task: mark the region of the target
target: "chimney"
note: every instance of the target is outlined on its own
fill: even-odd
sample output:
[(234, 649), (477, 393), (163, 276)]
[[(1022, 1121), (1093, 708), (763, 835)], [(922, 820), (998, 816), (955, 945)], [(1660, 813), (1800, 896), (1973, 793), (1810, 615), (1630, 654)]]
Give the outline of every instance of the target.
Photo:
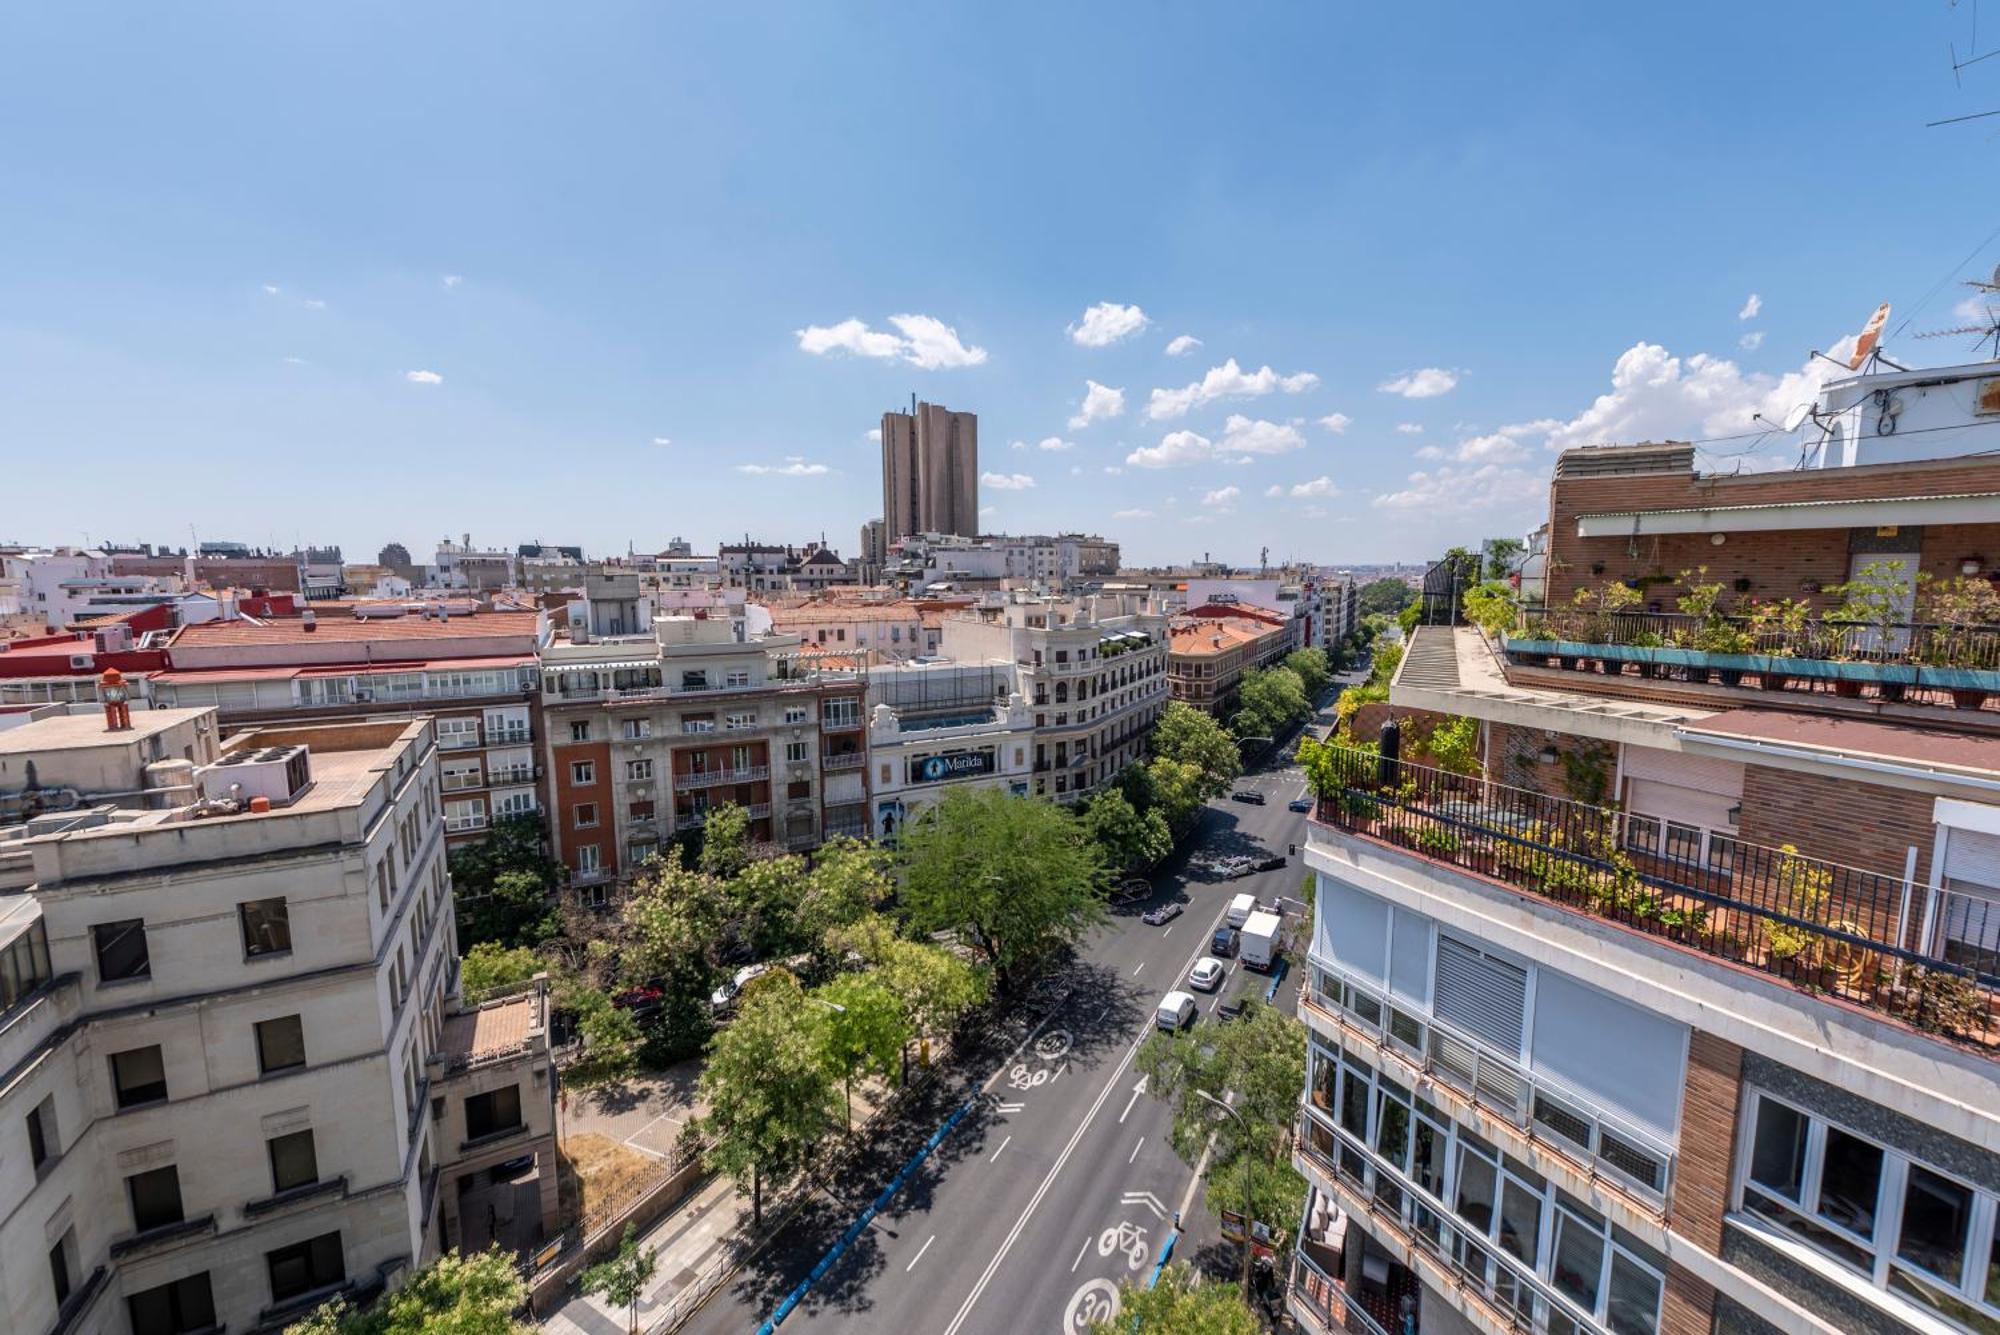
[(309, 633), (314, 632), (316, 628), (316, 613), (311, 610), (305, 610), (302, 615), (302, 631)]

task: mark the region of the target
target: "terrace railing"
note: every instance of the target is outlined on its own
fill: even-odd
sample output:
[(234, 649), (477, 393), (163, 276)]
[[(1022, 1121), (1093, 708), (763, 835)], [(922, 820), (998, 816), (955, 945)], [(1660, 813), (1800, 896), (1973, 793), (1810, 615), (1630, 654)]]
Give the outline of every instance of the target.
[(1633, 850), (1626, 813), (1409, 763), (1387, 762), (1372, 752), (1332, 746), (1315, 819), (1347, 833), (1402, 847), (1587, 913), (1977, 1046), (2000, 1047), (2000, 977), (1982, 970), (1990, 955), (1939, 954), (1928, 948), (1923, 928), (1936, 914), (1927, 891), (1900, 878), (1806, 857), (1790, 848), (1771, 849), (1733, 839), (1711, 845), (1703, 862)]

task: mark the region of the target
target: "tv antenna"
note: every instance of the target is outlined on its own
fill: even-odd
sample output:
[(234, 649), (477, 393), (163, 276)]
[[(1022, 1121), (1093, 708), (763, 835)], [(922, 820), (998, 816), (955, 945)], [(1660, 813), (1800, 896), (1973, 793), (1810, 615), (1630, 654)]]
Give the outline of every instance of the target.
[[(1919, 332), (1914, 337), (1928, 338), (1975, 335), (1975, 347), (1982, 347), (1990, 342), (1994, 346), (1987, 356), (1988, 360), (2000, 360), (2000, 309), (1989, 303), (1985, 306), (1986, 318), (1983, 324), (1973, 324), (1944, 329)], [(2000, 296), (2000, 265), (1997, 265), (1987, 280), (1968, 280), (1965, 285), (1989, 298)]]

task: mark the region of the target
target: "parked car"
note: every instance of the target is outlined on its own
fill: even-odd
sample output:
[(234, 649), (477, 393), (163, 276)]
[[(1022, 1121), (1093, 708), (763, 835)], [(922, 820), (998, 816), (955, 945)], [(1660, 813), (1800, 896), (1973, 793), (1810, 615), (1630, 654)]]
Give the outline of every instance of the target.
[(1287, 858), (1283, 855), (1271, 854), (1257, 860), (1254, 864), (1254, 870), (1261, 871), (1280, 869), (1287, 865)]
[(1231, 794), (1232, 800), (1249, 804), (1262, 805), (1266, 804), (1267, 800), (1264, 794), (1255, 790), (1246, 789), (1236, 791)]
[(1287, 804), (1289, 812), (1310, 813), (1313, 807), (1312, 799), (1301, 797), (1292, 800)]
[(1220, 957), (1232, 957), (1237, 953), (1238, 933), (1236, 927), (1224, 926), (1217, 929), (1213, 934), (1211, 942), (1211, 953)]
[(1128, 903), (1149, 897), (1153, 890), (1152, 882), (1142, 877), (1130, 877), (1122, 881), (1112, 894), (1113, 901), (1119, 903)]
[(1178, 903), (1164, 903), (1142, 914), (1142, 921), (1151, 926), (1162, 926), (1174, 920), (1183, 913), (1183, 906)]
[(746, 985), (769, 971), (772, 966), (766, 963), (757, 963), (740, 968), (732, 977), (713, 992), (710, 999), (711, 1007), (719, 1011), (731, 1008)]
[(1193, 1023), (1198, 1011), (1196, 999), (1187, 992), (1177, 990), (1168, 992), (1156, 1009), (1156, 1026), (1171, 1031), (1178, 1031)]
[(1256, 868), (1255, 860), (1247, 856), (1238, 855), (1222, 859), (1215, 864), (1217, 872), (1226, 879), (1237, 879), (1252, 874)]
[(1190, 972), (1189, 979), (1190, 986), (1203, 991), (1214, 991), (1227, 975), (1227, 967), (1221, 960), (1211, 956), (1205, 957), (1196, 963)]

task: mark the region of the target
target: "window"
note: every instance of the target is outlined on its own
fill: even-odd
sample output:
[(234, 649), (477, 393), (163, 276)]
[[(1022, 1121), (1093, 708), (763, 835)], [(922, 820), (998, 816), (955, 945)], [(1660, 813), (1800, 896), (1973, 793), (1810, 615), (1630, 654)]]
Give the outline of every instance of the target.
[(245, 955), (251, 957), (289, 952), (292, 947), (286, 899), (280, 897), (240, 903), (239, 908), (240, 924)]
[(59, 1308), (68, 1300), (74, 1283), (73, 1270), (73, 1259), (76, 1246), (73, 1226), (50, 1248), (48, 1255), (56, 1302)]
[(314, 1136), (310, 1128), (272, 1138), (266, 1142), (272, 1173), (274, 1192), (279, 1193), (315, 1183), (318, 1179)]
[(589, 786), (595, 784), (595, 769), (594, 762), (588, 761), (573, 762), (570, 766), (570, 781), (573, 786)]
[(627, 762), (626, 768), (628, 782), (650, 782), (654, 777), (654, 761), (650, 759), (635, 759)]
[(133, 1335), (184, 1335), (217, 1325), (209, 1272), (201, 1272), (128, 1296), (127, 1303)]
[(469, 718), (439, 718), (436, 723), (439, 749), (450, 750), (475, 748), (480, 745), (480, 720)]
[(1881, 1145), (1759, 1091), (1753, 1098), (1742, 1206), (1886, 1288), (1962, 1326), (1982, 1330), (2000, 1328), (2000, 1252), (1996, 1252), (1996, 1220), (2000, 1205), (1993, 1197), (1913, 1159), (1899, 1149)]
[(789, 725), (805, 724), (808, 720), (808, 711), (803, 706), (787, 706), (784, 711), (783, 718), (785, 723)]
[(143, 920), (133, 919), (95, 925), (91, 928), (100, 982), (105, 983), (150, 978), (150, 963)]
[(511, 1085), (485, 1093), (468, 1097), (465, 1102), (466, 1130), (467, 1140), (474, 1140), (516, 1129), (521, 1125), (519, 1088)]
[(723, 729), (728, 730), (743, 730), (753, 728), (757, 725), (757, 718), (755, 712), (733, 712), (723, 715)]
[(0, 1011), (10, 1008), (47, 983), (51, 976), (46, 943), (46, 934), (44, 924), (38, 919), (0, 950)]
[(791, 763), (801, 763), (808, 760), (808, 744), (802, 741), (788, 741), (785, 748), (785, 759)]
[(650, 737), (650, 720), (644, 719), (626, 719), (621, 722), (621, 735), (623, 740), (630, 741), (644, 740)]
[(177, 1169), (172, 1164), (129, 1176), (125, 1179), (135, 1230), (141, 1233), (180, 1222), (184, 1219)]
[(570, 721), (569, 728), (570, 741), (574, 743), (588, 742), (590, 738), (590, 723), (586, 720)]
[(280, 1304), (316, 1290), (340, 1284), (345, 1281), (344, 1260), (340, 1234), (336, 1231), (268, 1252), (267, 1263), (273, 1303)]
[(162, 1049), (158, 1044), (112, 1054), (110, 1060), (116, 1106), (121, 1110), (163, 1101), (167, 1098)]
[(579, 873), (595, 873), (601, 868), (601, 855), (598, 846), (594, 844), (585, 844), (576, 848), (576, 868)]
[(301, 1016), (290, 1015), (259, 1022), (254, 1026), (260, 1067), (264, 1075), (305, 1066), (306, 1062)]
[(443, 761), (440, 767), (441, 788), (446, 792), (462, 791), (482, 787), (484, 783), (483, 763), (477, 756), (466, 758), (449, 758)]
[(481, 798), (455, 800), (444, 803), (446, 831), (455, 833), (480, 830), (487, 826), (486, 800)]
[(715, 722), (712, 714), (682, 716), (682, 732), (687, 734), (709, 733), (715, 731)]
[(60, 1145), (55, 1125), (53, 1095), (48, 1095), (25, 1118), (31, 1156), (31, 1165), (39, 1176), (42, 1170), (60, 1156)]
[(750, 686), (750, 672), (746, 669), (731, 669), (726, 674), (724, 685), (729, 688), (741, 688)]
[(580, 803), (573, 810), (573, 823), (575, 828), (592, 828), (598, 825), (598, 816), (596, 804), (592, 803)]

